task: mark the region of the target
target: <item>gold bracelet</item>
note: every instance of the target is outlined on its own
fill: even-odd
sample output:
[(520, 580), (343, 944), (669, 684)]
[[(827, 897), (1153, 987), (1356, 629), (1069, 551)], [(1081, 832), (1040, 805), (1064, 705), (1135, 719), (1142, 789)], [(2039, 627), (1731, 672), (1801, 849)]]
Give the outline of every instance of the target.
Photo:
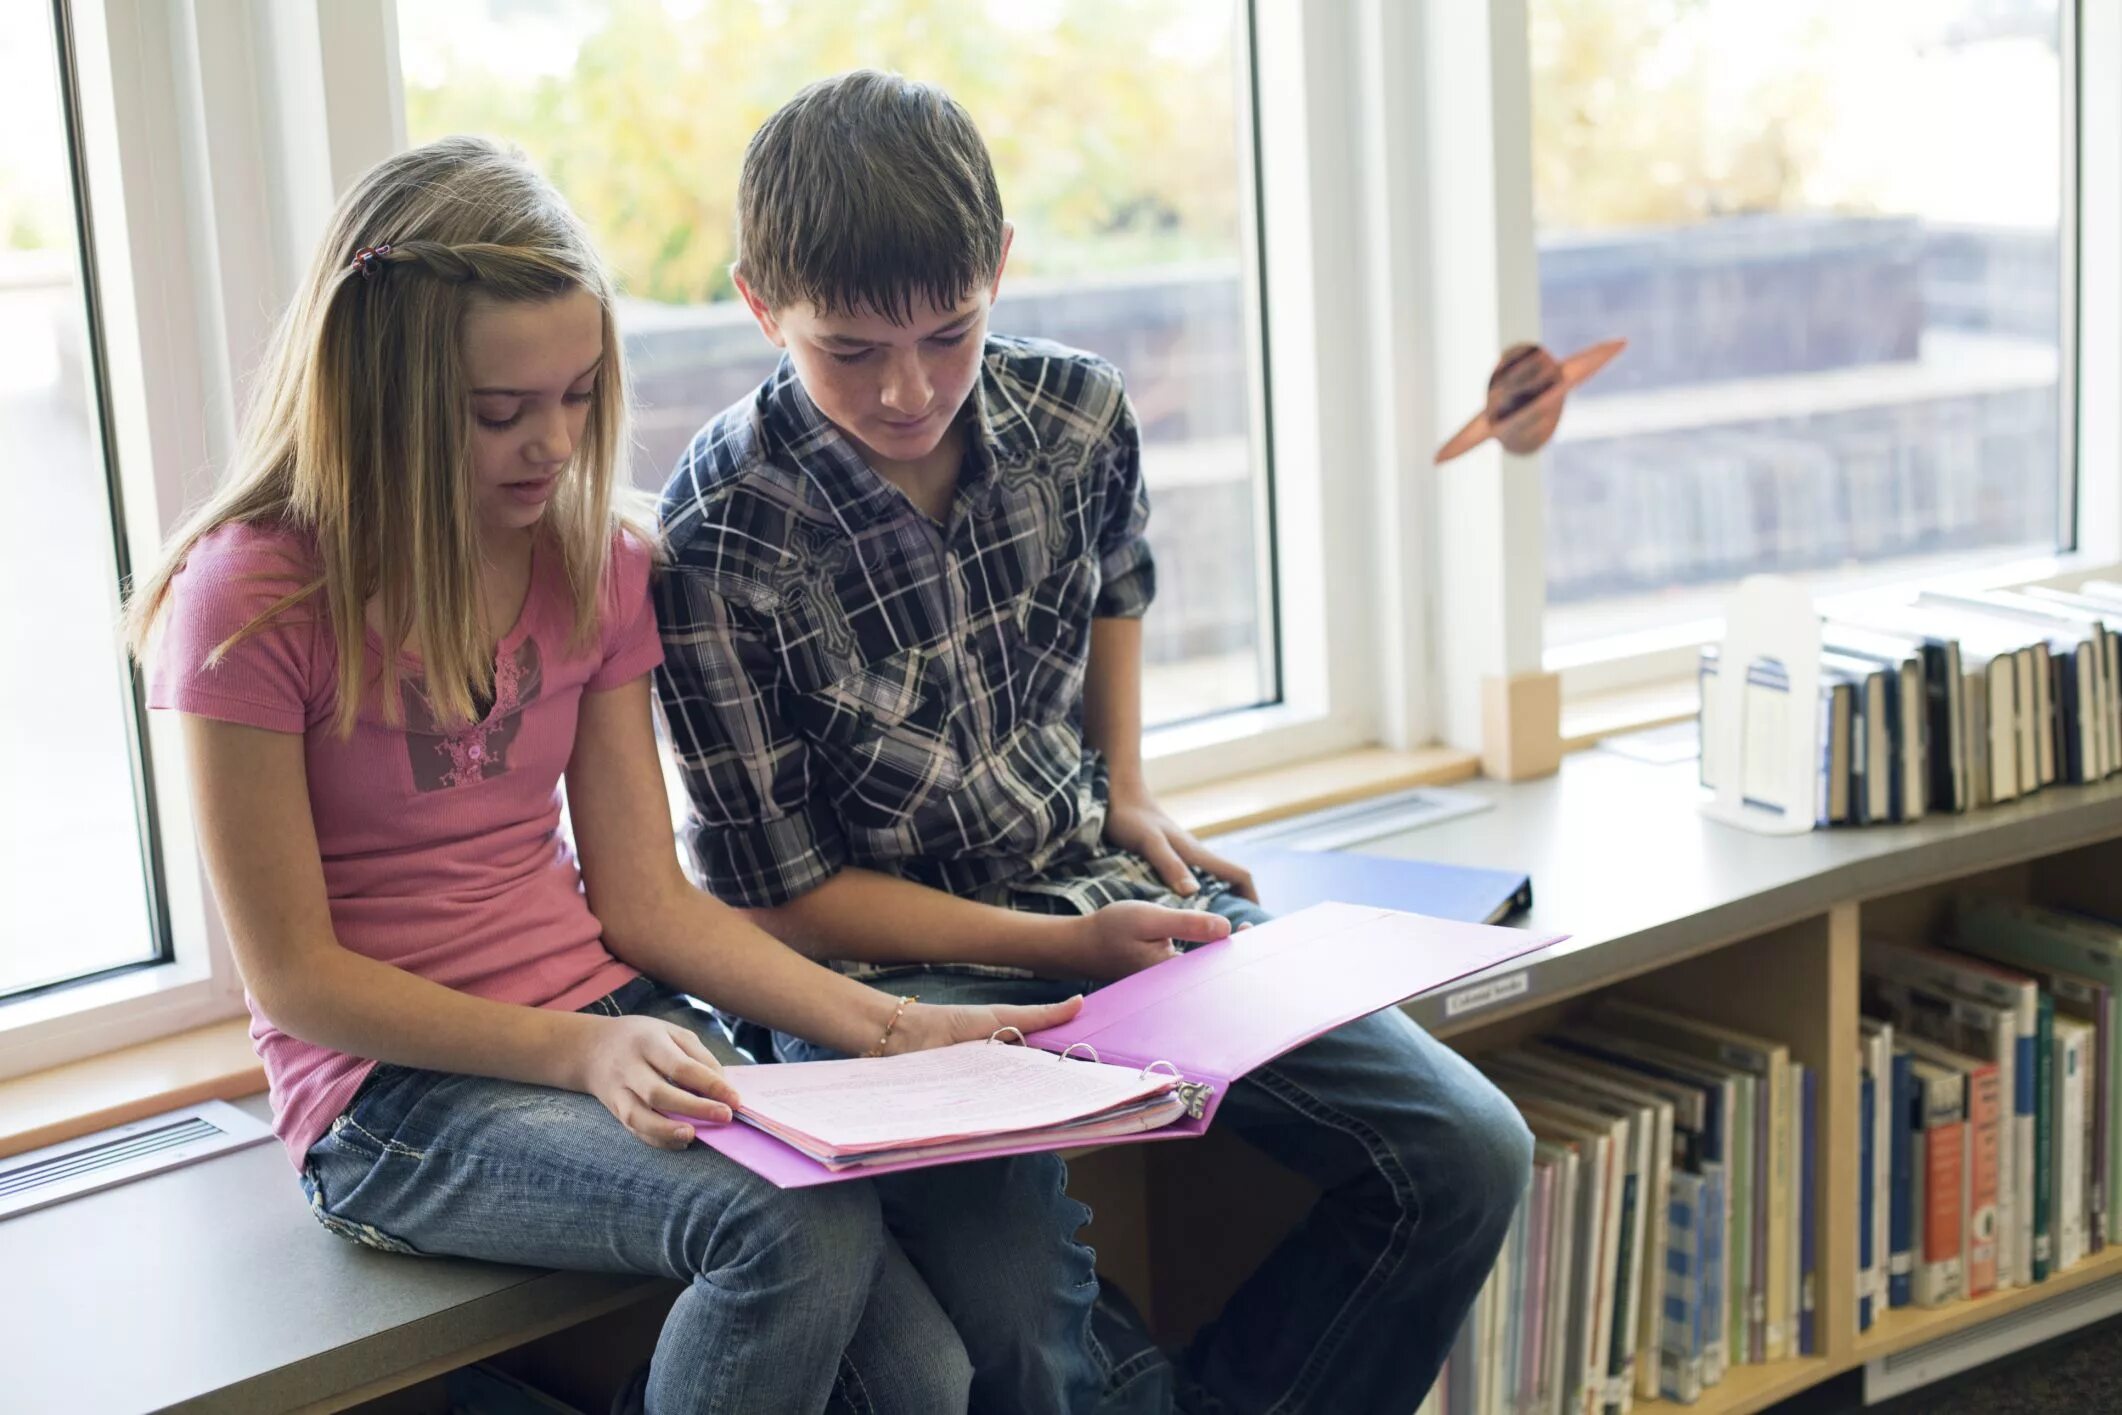
[(918, 995), (905, 995), (900, 998), (899, 1003), (878, 1041), (865, 1056), (872, 1058), (882, 1057), (885, 1053), (894, 1031), (908, 1006), (919, 1001)]

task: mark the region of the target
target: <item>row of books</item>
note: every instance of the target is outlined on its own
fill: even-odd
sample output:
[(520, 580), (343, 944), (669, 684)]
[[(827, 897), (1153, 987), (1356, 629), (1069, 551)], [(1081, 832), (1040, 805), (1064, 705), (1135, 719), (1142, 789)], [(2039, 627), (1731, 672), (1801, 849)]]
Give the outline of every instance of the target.
[(2004, 899), (1971, 896), (1956, 900), (1944, 948), (1867, 940), (1863, 947), (1865, 1017), (1860, 1047), (1858, 1327), (1867, 1330), (1894, 1306), (1938, 1306), (2001, 1289), (2036, 1284), (2105, 1248), (2110, 1216), (2122, 1201), (2122, 1046), (2122, 926)]
[(1477, 1065), (1516, 1104), (1536, 1137), (1532, 1178), (1501, 1252), (1420, 1415), (1625, 1415), (1640, 1397), (1692, 1403), (1731, 1367), (1817, 1353), (1815, 1188), (1818, 1077), (1778, 1043), (1643, 1004), (1606, 997), (1584, 1020), (1523, 1045), (1477, 1057)]
[[(1819, 825), (1897, 823), (2017, 799), (2050, 785), (2092, 783), (2122, 770), (2122, 583), (2093, 581), (2074, 591), (1925, 591), (1908, 605), (1878, 607), (1824, 620), (1819, 704), (1821, 760), (1812, 814)], [(1774, 696), (1789, 693), (1780, 665), (1749, 664), (1739, 769), (1743, 776), (1757, 751), (1772, 750), (1784, 709)], [(1714, 788), (1724, 769), (1710, 750), (1713, 695), (1707, 689), (1721, 667), (1713, 646), (1702, 651), (1702, 783)], [(1761, 731), (1749, 737), (1759, 701)]]

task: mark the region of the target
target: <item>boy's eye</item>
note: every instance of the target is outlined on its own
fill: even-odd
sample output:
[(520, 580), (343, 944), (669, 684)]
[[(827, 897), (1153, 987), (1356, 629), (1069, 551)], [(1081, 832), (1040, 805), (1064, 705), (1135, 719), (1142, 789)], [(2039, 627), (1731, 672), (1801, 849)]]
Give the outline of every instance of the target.
[(866, 361), (873, 351), (866, 349), (858, 352), (850, 353), (830, 352), (833, 359), (837, 362), (843, 364), (856, 364)]
[(962, 343), (966, 337), (966, 331), (960, 331), (953, 334), (933, 337), (929, 342), (942, 347), (954, 347)]

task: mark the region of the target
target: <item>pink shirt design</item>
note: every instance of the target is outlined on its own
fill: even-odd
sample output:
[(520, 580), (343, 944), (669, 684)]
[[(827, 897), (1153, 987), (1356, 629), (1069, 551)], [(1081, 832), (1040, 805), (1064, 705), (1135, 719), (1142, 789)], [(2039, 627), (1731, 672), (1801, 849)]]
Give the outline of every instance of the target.
[[(572, 646), (572, 599), (558, 557), (540, 547), (520, 620), (497, 647), (494, 704), (480, 721), (451, 731), (441, 726), (423, 694), (414, 661), (404, 665), (401, 726), (388, 726), (381, 711), (379, 645), (369, 635), (369, 686), (350, 739), (333, 731), (338, 657), (329, 625), (307, 602), (286, 612), (206, 667), (212, 649), (289, 591), (315, 578), (316, 562), (308, 539), (284, 528), (232, 525), (200, 540), (175, 578), (150, 680), (150, 705), (301, 736), (333, 928), (340, 945), (463, 992), (521, 1005), (574, 1010), (625, 983), (635, 972), (609, 954), (584, 897), (572, 848), (560, 830), (562, 772), (571, 753), (581, 695), (621, 686), (654, 669), (662, 656), (648, 592), (648, 550), (624, 536), (614, 543), (600, 633), (585, 649)], [(374, 1063), (304, 1042), (279, 1030), (252, 999), (252, 1039), (267, 1071), (278, 1133), (296, 1166), (349, 1101)]]

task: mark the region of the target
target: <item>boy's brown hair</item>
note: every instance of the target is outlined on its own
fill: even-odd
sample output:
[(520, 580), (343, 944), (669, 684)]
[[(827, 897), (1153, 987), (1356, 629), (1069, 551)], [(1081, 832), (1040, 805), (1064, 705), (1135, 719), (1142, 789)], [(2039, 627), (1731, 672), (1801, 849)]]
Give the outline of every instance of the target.
[(874, 70), (857, 70), (806, 86), (763, 125), (746, 148), (738, 194), (738, 256), (733, 270), (771, 311), (807, 301), (825, 316), (871, 310), (903, 325), (917, 296), (946, 309), (995, 279), (1002, 257), (1005, 220), (989, 152), (966, 110), (936, 86)]

